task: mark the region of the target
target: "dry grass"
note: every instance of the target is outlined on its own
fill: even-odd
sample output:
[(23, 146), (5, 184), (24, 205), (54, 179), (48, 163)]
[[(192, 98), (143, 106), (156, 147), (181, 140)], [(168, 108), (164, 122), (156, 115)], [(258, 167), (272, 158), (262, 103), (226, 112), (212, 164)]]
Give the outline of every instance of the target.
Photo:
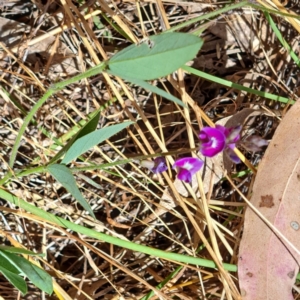
[[(84, 196), (94, 210), (97, 220), (93, 220), (50, 175), (42, 174), (13, 178), (3, 186), (15, 195), (53, 214), (101, 232), (163, 250), (211, 259), (220, 266), (215, 270), (185, 265), (153, 299), (240, 299), (237, 275), (223, 270), (221, 262), (236, 264), (245, 204), (227, 180), (221, 180), (225, 168), (229, 176), (240, 175), (234, 179), (239, 189), (249, 198), (254, 178), (244, 164), (223, 166), (222, 158), (214, 160), (202, 179), (200, 175), (191, 187), (180, 186), (175, 180), (176, 174), (170, 171), (163, 176), (154, 176), (134, 161), (134, 156), (173, 151), (175, 156), (168, 156), (169, 163), (183, 151), (189, 152), (197, 147), (197, 132), (206, 122), (201, 118), (205, 115), (214, 123), (236, 114), (244, 108), (250, 108), (256, 111), (245, 121), (244, 134), (256, 133), (270, 140), (287, 107), (249, 94), (222, 87), (179, 71), (176, 78), (155, 82), (188, 104), (188, 109), (183, 109), (170, 102), (104, 74), (72, 85), (51, 97), (35, 117), (35, 123), (29, 126), (23, 139), (13, 171), (17, 172), (38, 165), (45, 165), (58, 151), (53, 138), (60, 139), (63, 143), (72, 136), (72, 128), (96, 109), (104, 106), (98, 128), (126, 120), (134, 120), (136, 124), (85, 155), (85, 162), (76, 161), (75, 166), (105, 163), (132, 157), (132, 163), (102, 171), (91, 171), (77, 174), (76, 179)], [(145, 37), (168, 29), (184, 21), (220, 8), (220, 4), (182, 1), (108, 2), (93, 0), (84, 2), (65, 0), (34, 2), (12, 0), (5, 3), (0, 1), (2, 50), (0, 54), (1, 110), (0, 121), (1, 177), (7, 173), (10, 152), (23, 119), (32, 106), (53, 83), (77, 74), (109, 58), (117, 51)], [(0, 283), (0, 295), (5, 299), (56, 299), (60, 293), (62, 299), (140, 299), (178, 268), (179, 264), (113, 246), (51, 225), (2, 201), (1, 235), (2, 243), (25, 247), (34, 251), (48, 253), (42, 263), (63, 290), (50, 297), (29, 284), (29, 294), (24, 298), (2, 277)], [(203, 33), (204, 45), (194, 63), (194, 67), (228, 80), (263, 91), (297, 99), (299, 80), (297, 68), (272, 34), (261, 12), (246, 8), (218, 17)], [(298, 39), (297, 26), (278, 17), (278, 22), (288, 42), (298, 51)], [(263, 153), (242, 152), (253, 165), (257, 166)], [(199, 22), (187, 27), (182, 31), (195, 32), (205, 24)], [(249, 43), (249, 33), (253, 37)]]

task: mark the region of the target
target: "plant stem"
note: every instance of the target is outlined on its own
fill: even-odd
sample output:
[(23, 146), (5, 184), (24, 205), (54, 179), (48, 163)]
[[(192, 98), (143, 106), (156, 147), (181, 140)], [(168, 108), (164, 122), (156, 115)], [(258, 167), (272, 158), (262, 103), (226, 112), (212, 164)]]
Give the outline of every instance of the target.
[(104, 62), (92, 68), (83, 73), (61, 82), (59, 82), (50, 87), (46, 93), (38, 101), (32, 108), (28, 114), (25, 118), (23, 123), (16, 138), (14, 146), (13, 146), (9, 162), (9, 168), (13, 168), (20, 143), (22, 137), (28, 125), (31, 121), (35, 114), (38, 110), (52, 95), (61, 90), (68, 85), (74, 83), (78, 81), (98, 74), (105, 70), (107, 66), (106, 62)]

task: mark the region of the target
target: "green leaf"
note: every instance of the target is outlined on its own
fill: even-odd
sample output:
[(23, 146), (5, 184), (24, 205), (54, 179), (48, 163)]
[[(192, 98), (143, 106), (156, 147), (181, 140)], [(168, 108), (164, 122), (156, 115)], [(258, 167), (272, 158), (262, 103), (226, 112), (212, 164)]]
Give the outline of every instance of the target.
[(54, 163), (63, 155), (68, 151), (75, 141), (96, 129), (99, 121), (100, 116), (100, 112), (101, 108), (96, 111), (88, 122), (78, 131), (76, 135), (74, 135), (72, 139), (70, 139), (68, 143), (53, 157), (49, 163), (49, 164), (53, 164)]
[(77, 186), (75, 179), (72, 174), (70, 170), (64, 165), (56, 164), (52, 164), (47, 167), (47, 169), (54, 178), (72, 195), (93, 218), (95, 218), (94, 214), (90, 206), (86, 200), (82, 195), (80, 191)]
[(24, 254), (28, 255), (41, 256), (45, 256), (45, 254), (41, 253), (37, 253), (30, 251), (26, 249), (14, 247), (0, 245), (0, 251), (3, 250), (4, 250), (10, 253)]
[[(171, 94), (170, 94), (165, 91), (164, 90), (152, 85), (145, 81), (140, 79), (132, 78), (127, 77), (123, 76), (123, 80), (124, 79), (132, 83), (142, 87), (145, 89), (149, 90), (154, 93), (159, 95), (167, 99), (172, 101), (177, 104), (183, 107), (186, 107), (186, 105), (179, 99)], [(119, 76), (111, 71), (106, 72), (108, 73)]]
[(49, 294), (52, 294), (53, 290), (52, 278), (51, 277), (48, 273), (43, 270), (35, 265), (31, 263), (22, 257), (2, 250), (0, 252), (2, 256), (3, 257), (4, 257), (8, 260), (26, 276), (28, 277), (28, 278), (35, 286)]
[(7, 280), (15, 287), (24, 295), (28, 292), (27, 287), (25, 280), (23, 278), (8, 270), (1, 265), (0, 266), (0, 271)]
[(133, 124), (133, 122), (126, 122), (122, 123), (103, 128), (90, 133), (76, 140), (75, 142), (70, 148), (67, 152), (63, 160), (62, 161), (63, 164), (67, 164), (71, 161), (79, 156), (83, 153), (87, 151), (103, 141), (104, 141), (125, 128), (131, 124)]
[(173, 72), (195, 57), (203, 43), (203, 40), (196, 36), (190, 34), (175, 32), (152, 36), (146, 41), (138, 45), (132, 45), (119, 52), (108, 61), (108, 67), (113, 73), (122, 78), (138, 78), (144, 80), (150, 80), (165, 76)]
[(22, 274), (22, 270), (19, 269), (18, 266), (14, 265), (13, 262), (12, 262), (6, 258), (4, 254), (3, 255), (1, 250), (0, 253), (0, 259), (1, 263), (0, 265), (4, 268), (13, 273), (17, 275), (21, 275)]

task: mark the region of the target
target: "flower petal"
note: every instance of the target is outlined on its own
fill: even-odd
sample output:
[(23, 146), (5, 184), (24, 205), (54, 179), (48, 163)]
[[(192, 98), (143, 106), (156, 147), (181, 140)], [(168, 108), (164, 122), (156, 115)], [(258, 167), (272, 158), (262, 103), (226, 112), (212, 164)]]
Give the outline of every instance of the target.
[(153, 160), (155, 161), (143, 160), (140, 163), (141, 167), (142, 166), (149, 169), (151, 171), (156, 174), (159, 173), (161, 173), (167, 170), (167, 168), (166, 161), (164, 157), (157, 157)]
[(240, 133), (242, 129), (242, 127), (243, 126), (239, 125), (235, 127), (228, 128), (228, 133), (224, 135), (226, 135), (226, 141), (229, 143), (235, 143), (240, 140)]
[(192, 175), (198, 171), (200, 170), (204, 163), (201, 159), (192, 157), (187, 157), (183, 158), (176, 160), (173, 166), (173, 168), (178, 168), (188, 170), (191, 174)]
[(192, 177), (196, 172), (200, 170), (204, 163), (201, 159), (197, 158), (190, 157), (187, 157), (176, 160), (173, 166), (173, 169), (177, 168), (178, 169), (178, 173), (177, 178), (187, 183), (189, 183), (192, 181)]
[(154, 160), (154, 166), (151, 170), (153, 173), (158, 174), (156, 173), (161, 173), (167, 170), (168, 168), (166, 164), (166, 161), (164, 157), (156, 157)]
[(211, 157), (215, 156), (215, 155), (224, 150), (226, 143), (226, 137), (224, 133), (224, 132), (226, 128), (222, 126), (220, 126), (217, 128), (205, 127), (201, 130), (199, 134), (200, 143), (200, 151), (204, 156)]
[(177, 177), (178, 179), (183, 181), (187, 183), (190, 183), (192, 180), (192, 176), (191, 172), (185, 169), (180, 169), (180, 170), (177, 175)]
[(228, 156), (232, 162), (233, 162), (237, 164), (241, 162), (241, 160), (239, 158), (232, 149), (228, 148), (225, 151)]
[(228, 149), (234, 150), (234, 149), (236, 146), (236, 144), (234, 143), (231, 143), (227, 144), (226, 148), (230, 148)]
[(224, 127), (226, 126), (218, 125), (217, 123), (216, 128), (217, 129), (220, 131), (226, 136), (230, 133), (229, 132), (228, 128)]

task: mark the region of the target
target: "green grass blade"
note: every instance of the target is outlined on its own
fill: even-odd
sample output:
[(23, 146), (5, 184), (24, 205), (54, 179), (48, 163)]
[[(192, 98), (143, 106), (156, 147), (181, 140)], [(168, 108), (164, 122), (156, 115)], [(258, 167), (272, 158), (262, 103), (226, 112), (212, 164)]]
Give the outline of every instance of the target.
[[(42, 218), (46, 221), (48, 221), (64, 228), (70, 229), (76, 232), (87, 236), (93, 238), (118, 246), (135, 251), (147, 254), (152, 256), (198, 266), (210, 268), (217, 268), (216, 264), (211, 260), (188, 256), (186, 255), (163, 251), (150, 247), (142, 245), (137, 244), (104, 234), (77, 224), (75, 224), (62, 218), (58, 217), (46, 212), (40, 208), (36, 207), (13, 195), (4, 190), (0, 189), (0, 197), (7, 201), (16, 205), (25, 210)], [(224, 269), (231, 272), (237, 272), (237, 266), (232, 264), (227, 263), (223, 263)], [(296, 279), (300, 279), (300, 274), (298, 274)]]
[(110, 26), (126, 39), (132, 41), (131, 39), (121, 27), (113, 21), (114, 20), (105, 14), (107, 13), (102, 13), (101, 16), (108, 22)]
[(287, 98), (281, 96), (275, 95), (265, 92), (260, 91), (250, 88), (246, 87), (242, 85), (231, 82), (217, 77), (195, 69), (191, 67), (185, 66), (183, 66), (182, 69), (189, 73), (193, 74), (200, 77), (210, 81), (215, 82), (224, 86), (233, 88), (239, 90), (251, 93), (252, 94), (272, 100), (277, 101), (284, 103), (294, 104), (294, 101)]
[[(250, 1), (242, 1), (240, 2), (228, 5), (220, 9), (210, 12), (181, 23), (165, 31), (165, 33), (169, 32), (173, 32), (202, 21), (211, 20), (216, 17), (218, 17), (227, 12), (238, 8), (251, 7), (258, 10), (265, 11), (266, 11), (273, 14), (282, 16), (283, 17), (291, 17), (296, 19), (300, 19), (300, 16), (297, 16), (292, 14), (284, 13), (280, 11), (267, 8), (261, 5), (257, 5), (249, 2)], [(201, 24), (200, 26), (204, 25), (205, 27), (205, 24)]]
[(249, 1), (241, 1), (243, 2), (234, 3), (236, 4), (226, 6), (218, 10), (215, 10), (209, 13), (206, 13), (202, 15), (197, 17), (181, 23), (175, 26), (174, 26), (166, 31), (165, 32), (165, 33), (169, 32), (173, 32), (181, 29), (187, 26), (189, 26), (201, 21), (209, 20), (209, 19), (220, 16), (222, 14), (235, 9), (247, 6), (250, 6)]
[(10, 253), (21, 254), (31, 255), (36, 256), (45, 256), (45, 254), (41, 253), (37, 253), (30, 251), (26, 249), (14, 247), (0, 245), (0, 251), (3, 250)]
[[(178, 267), (177, 267), (175, 271), (174, 271), (169, 275), (161, 282), (155, 287), (159, 290), (160, 290), (173, 278), (176, 276), (183, 267), (184, 266), (180, 266)], [(151, 299), (154, 295), (154, 291), (152, 289), (149, 293), (139, 300), (147, 300)]]
[[(19, 198), (12, 195), (4, 190), (0, 189), (0, 198), (2, 198), (24, 209), (29, 212), (34, 214), (42, 218), (46, 221), (56, 224), (62, 227), (70, 229), (76, 232), (87, 236), (93, 238), (118, 246), (135, 251), (147, 254), (152, 256), (188, 264), (200, 266), (210, 268), (217, 268), (216, 264), (211, 260), (170, 252), (168, 252), (154, 248), (138, 244), (101, 233), (83, 226), (75, 224), (62, 218), (58, 217), (46, 212), (41, 209), (30, 204)], [(224, 263), (223, 266), (225, 270), (232, 272), (236, 272), (237, 268), (235, 265)]]
[(273, 31), (280, 42), (285, 49), (287, 50), (291, 57), (294, 61), (297, 66), (300, 67), (300, 60), (291, 47), (282, 36), (275, 23), (272, 18), (268, 12), (264, 12), (264, 14), (270, 25)]

